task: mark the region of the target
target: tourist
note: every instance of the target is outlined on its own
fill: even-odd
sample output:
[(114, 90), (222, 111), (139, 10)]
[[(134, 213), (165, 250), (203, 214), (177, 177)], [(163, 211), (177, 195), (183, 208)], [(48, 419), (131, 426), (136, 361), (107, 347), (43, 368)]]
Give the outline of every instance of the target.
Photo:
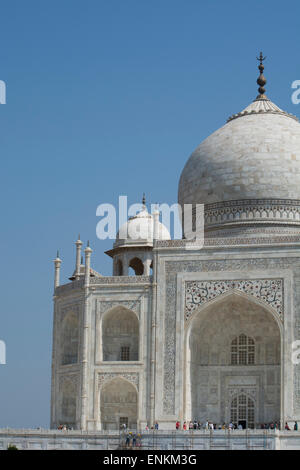
[(178, 420), (176, 423), (176, 430), (179, 430), (180, 428), (180, 423)]
[(184, 422), (183, 425), (183, 430), (186, 431), (187, 427), (186, 422)]
[(189, 430), (193, 430), (193, 424), (191, 420), (189, 423)]
[(158, 430), (159, 429), (159, 425), (157, 421), (155, 423), (155, 430)]
[(195, 417), (193, 425), (194, 430), (198, 429), (197, 428), (197, 421)]
[(287, 422), (285, 424), (285, 430), (290, 430), (290, 428)]
[(137, 434), (136, 448), (137, 447), (141, 447), (141, 434)]
[(297, 431), (298, 430), (298, 426), (297, 421), (295, 421), (294, 426), (294, 430)]
[(146, 426), (145, 430), (148, 432), (149, 432), (149, 427), (147, 423)]

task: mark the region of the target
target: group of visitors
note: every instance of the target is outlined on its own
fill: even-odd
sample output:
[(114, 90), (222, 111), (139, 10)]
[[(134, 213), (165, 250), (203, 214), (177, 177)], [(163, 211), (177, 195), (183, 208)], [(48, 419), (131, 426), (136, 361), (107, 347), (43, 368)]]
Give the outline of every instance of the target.
[[(293, 427), (293, 428), (296, 432), (298, 429), (298, 425), (297, 421), (295, 421)], [(285, 430), (291, 430), (291, 429), (286, 421), (285, 426)]]
[[(242, 430), (243, 426), (241, 424), (237, 425), (231, 422), (228, 424), (225, 423), (221, 424), (215, 424), (207, 420), (205, 423), (202, 423), (196, 419), (188, 422), (184, 421), (182, 427), (180, 421), (177, 421), (175, 426), (177, 430), (199, 430), (203, 429), (208, 430), (233, 430), (235, 429)], [(260, 429), (276, 430), (280, 430), (280, 422), (273, 422), (271, 423), (265, 423), (260, 425)], [(296, 420), (293, 427), (294, 430), (298, 430), (298, 424)], [(287, 422), (285, 424), (285, 430), (291, 430), (291, 429)]]
[(132, 432), (128, 432), (125, 437), (125, 441), (124, 443), (126, 448), (141, 447), (142, 445), (142, 439), (141, 434)]
[(280, 430), (280, 423), (278, 422), (273, 422), (269, 423), (262, 423), (260, 426), (261, 429), (272, 430)]
[(148, 423), (145, 428), (146, 431), (155, 430), (159, 430), (159, 425), (157, 421), (156, 421), (153, 427), (152, 425), (151, 428), (149, 428)]
[(60, 430), (66, 431), (69, 430), (73, 430), (73, 427), (68, 426), (64, 424), (65, 425), (61, 424), (59, 425), (58, 425), (57, 429)]
[(205, 423), (202, 423), (196, 419), (194, 421), (190, 421), (188, 422), (184, 421), (182, 427), (180, 421), (177, 421), (175, 425), (177, 431), (178, 430), (185, 430), (183, 431), (190, 430), (199, 430), (203, 429), (207, 430), (222, 429), (233, 429), (234, 425), (230, 422), (228, 426), (224, 423), (219, 425), (217, 425), (207, 420)]

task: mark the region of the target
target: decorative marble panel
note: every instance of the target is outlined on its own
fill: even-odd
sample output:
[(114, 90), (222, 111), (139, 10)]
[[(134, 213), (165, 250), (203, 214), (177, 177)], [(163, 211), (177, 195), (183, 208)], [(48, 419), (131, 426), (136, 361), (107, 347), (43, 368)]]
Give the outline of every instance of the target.
[(140, 275), (142, 276), (103, 276), (95, 278), (90, 278), (90, 285), (115, 284), (144, 284), (151, 283), (152, 281), (152, 276), (146, 276)]
[(187, 281), (185, 284), (185, 320), (188, 320), (199, 306), (227, 292), (236, 290), (252, 296), (262, 301), (273, 308), (277, 312), (282, 320), (283, 314), (283, 279), (258, 279), (256, 280), (241, 280), (219, 281)]
[(135, 312), (138, 316), (139, 318), (140, 314), (140, 301), (139, 299), (136, 299), (132, 300), (125, 300), (105, 301), (101, 300), (99, 301), (100, 307), (100, 311), (101, 315), (105, 312), (115, 307), (119, 306), (124, 307)]
[(257, 388), (255, 387), (250, 387), (244, 386), (242, 387), (232, 387), (228, 388), (228, 399), (231, 400), (236, 396), (241, 394), (244, 393), (248, 395), (250, 397), (256, 402), (257, 400)]
[(129, 373), (123, 372), (125, 373), (99, 373), (98, 376), (98, 385), (99, 389), (107, 382), (115, 378), (123, 378), (127, 380), (137, 387), (135, 388), (139, 389), (139, 374), (137, 373)]

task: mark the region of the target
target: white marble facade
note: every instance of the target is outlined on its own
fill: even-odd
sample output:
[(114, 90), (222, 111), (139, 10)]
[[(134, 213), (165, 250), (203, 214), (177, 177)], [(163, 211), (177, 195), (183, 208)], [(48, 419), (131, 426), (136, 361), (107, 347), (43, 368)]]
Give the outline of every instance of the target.
[[(186, 240), (171, 240), (167, 230), (143, 208), (139, 222), (151, 225), (148, 237), (137, 242), (131, 237), (116, 240), (113, 249), (106, 253), (113, 258), (113, 276), (105, 277), (90, 269), (91, 248), (85, 250), (86, 259), (84, 267), (78, 261), (82, 243), (78, 239), (76, 270), (69, 283), (59, 286), (60, 258), (55, 259), (56, 272), (54, 298), (51, 428), (66, 424), (76, 429), (93, 430), (117, 430), (122, 423), (142, 429), (158, 421), (161, 429), (174, 429), (175, 421), (210, 420), (217, 424), (232, 421), (245, 427), (256, 427), (264, 423), (300, 420), (300, 366), (292, 363), (292, 342), (300, 339), (300, 223), (298, 210), (300, 206), (300, 124), (273, 104), (265, 97), (261, 97), (258, 104), (237, 115), (198, 148), (185, 168), (180, 181), (179, 199), (182, 204), (188, 202), (205, 204), (205, 244), (201, 250), (186, 249)], [(135, 275), (129, 276), (129, 267), (135, 271)]]

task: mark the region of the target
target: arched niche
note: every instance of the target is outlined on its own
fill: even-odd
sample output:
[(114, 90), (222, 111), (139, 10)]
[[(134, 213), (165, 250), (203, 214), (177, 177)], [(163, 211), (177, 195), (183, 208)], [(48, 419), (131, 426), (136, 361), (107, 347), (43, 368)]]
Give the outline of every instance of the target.
[(76, 314), (70, 311), (65, 317), (63, 321), (61, 335), (61, 365), (73, 364), (78, 362), (79, 335), (79, 322), (78, 318)]
[(138, 392), (134, 385), (125, 379), (121, 378), (114, 378), (103, 385), (100, 391), (100, 411), (101, 429), (106, 430), (120, 430), (120, 425), (125, 423), (128, 429), (136, 429), (138, 418)]
[(134, 272), (135, 275), (143, 275), (144, 273), (144, 265), (141, 259), (137, 257), (135, 257), (131, 259), (129, 263), (129, 268), (131, 268)]
[(244, 391), (238, 394), (237, 394), (231, 399), (230, 408), (230, 420), (233, 425), (237, 428), (247, 429), (251, 429), (255, 428), (255, 403), (252, 397), (248, 396)]
[(65, 379), (62, 384), (61, 389), (61, 410), (60, 415), (59, 424), (64, 425), (75, 428), (76, 426), (76, 406), (77, 394), (76, 383), (71, 380)]
[(103, 361), (137, 361), (139, 358), (139, 321), (136, 314), (132, 311), (122, 306), (117, 306), (105, 314), (102, 320), (102, 353)]
[[(281, 337), (282, 325), (278, 315), (275, 311), (254, 298), (243, 293), (231, 292), (223, 295), (199, 308), (193, 315), (186, 327), (185, 377), (185, 419), (198, 419), (203, 422), (208, 419), (219, 424), (230, 421), (231, 392), (241, 389), (249, 389), (255, 398), (255, 423), (280, 421), (281, 399), (280, 395), (281, 373)], [(233, 363), (232, 358), (232, 346), (237, 338), (245, 338), (250, 360)], [(254, 361), (251, 355), (254, 347)]]

